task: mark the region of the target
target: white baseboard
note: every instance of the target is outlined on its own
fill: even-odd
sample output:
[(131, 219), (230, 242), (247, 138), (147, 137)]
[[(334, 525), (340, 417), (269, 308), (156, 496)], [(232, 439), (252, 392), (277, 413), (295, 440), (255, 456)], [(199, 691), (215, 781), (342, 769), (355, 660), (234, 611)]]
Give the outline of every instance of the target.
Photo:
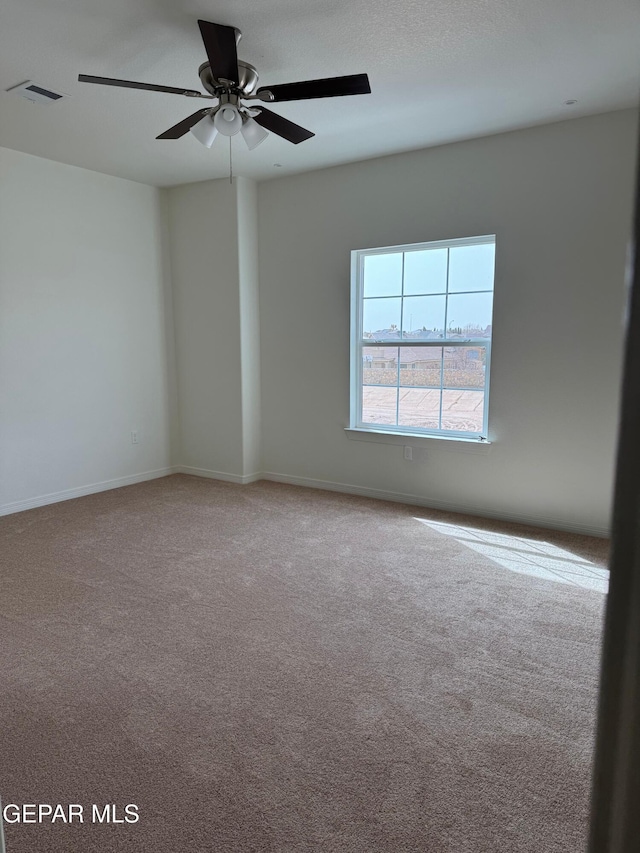
[(611, 534), (607, 528), (575, 522), (568, 522), (543, 516), (526, 515), (510, 512), (494, 511), (481, 507), (426, 498), (420, 496), (309, 478), (284, 475), (272, 472), (266, 472), (261, 475), (261, 479), (282, 483), (355, 495), (456, 513), (514, 522), (527, 525), (604, 538)]
[(180, 473), (223, 481), (243, 485), (258, 481), (263, 478), (262, 473), (258, 472), (247, 475), (239, 475), (211, 470), (187, 466), (177, 466), (173, 469), (173, 473)]
[(427, 498), (421, 496), (310, 478), (287, 475), (271, 472), (257, 472), (247, 475), (240, 475), (187, 466), (178, 465), (44, 495), (21, 501), (0, 505), (0, 516), (6, 515), (79, 497), (180, 473), (242, 485), (264, 480), (348, 494), (457, 513), (477, 516), (604, 538), (611, 534), (608, 528), (540, 516), (490, 510), (469, 504), (456, 503)]
[(7, 515), (43, 506), (138, 483), (167, 476), (176, 472), (173, 466), (91, 484), (75, 488), (47, 494), (24, 500), (0, 505), (0, 516)]

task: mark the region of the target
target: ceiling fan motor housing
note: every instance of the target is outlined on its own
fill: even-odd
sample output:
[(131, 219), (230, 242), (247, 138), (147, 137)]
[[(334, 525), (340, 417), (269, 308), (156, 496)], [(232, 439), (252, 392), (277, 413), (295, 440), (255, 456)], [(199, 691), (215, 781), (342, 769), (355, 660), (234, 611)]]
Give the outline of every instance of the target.
[(218, 96), (221, 90), (235, 90), (242, 97), (250, 96), (256, 90), (259, 77), (256, 68), (251, 64), (238, 60), (238, 64), (239, 80), (237, 84), (215, 78), (212, 74), (209, 61), (204, 63), (199, 67), (199, 76), (202, 84), (206, 91), (213, 95)]

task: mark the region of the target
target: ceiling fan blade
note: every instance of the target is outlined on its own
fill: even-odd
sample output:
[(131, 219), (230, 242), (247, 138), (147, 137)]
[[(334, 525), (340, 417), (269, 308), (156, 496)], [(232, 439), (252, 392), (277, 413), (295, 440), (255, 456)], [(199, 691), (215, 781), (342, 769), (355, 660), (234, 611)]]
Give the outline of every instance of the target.
[(170, 93), (195, 97), (207, 97), (200, 92), (193, 90), (131, 81), (80, 74), (77, 79), (81, 82), (84, 82), (112, 86)]
[(255, 94), (259, 97), (262, 92), (272, 92), (274, 102), (363, 94), (369, 94), (371, 90), (367, 74), (352, 75), (270, 86), (261, 86)]
[(158, 139), (178, 139), (184, 135), (199, 121), (209, 112), (209, 108), (198, 110), (198, 111), (183, 120), (155, 138)]
[(239, 81), (236, 40), (236, 28), (199, 20), (198, 24), (210, 64), (211, 72), (214, 78), (228, 80), (235, 83)]
[(255, 121), (267, 130), (272, 132), (280, 136), (293, 144), (298, 144), (314, 136), (314, 133), (263, 107), (260, 107), (261, 113), (255, 116)]

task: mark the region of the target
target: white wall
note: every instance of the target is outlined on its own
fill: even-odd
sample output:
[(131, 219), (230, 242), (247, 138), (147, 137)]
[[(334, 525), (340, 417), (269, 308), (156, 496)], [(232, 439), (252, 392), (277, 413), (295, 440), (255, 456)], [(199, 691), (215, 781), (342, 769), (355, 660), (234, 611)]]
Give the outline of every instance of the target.
[(238, 201), (238, 212), (239, 254), (238, 260), (239, 276), (242, 388), (243, 469), (243, 476), (252, 476), (262, 470), (260, 336), (259, 299), (258, 242), (258, 198), (256, 182), (240, 178), (237, 183)]
[[(412, 499), (429, 504), (602, 533), (608, 526), (621, 359), (623, 274), (632, 203), (636, 114), (629, 111), (557, 124), (275, 180), (257, 186), (244, 179), (193, 184), (164, 191), (0, 149), (0, 512), (132, 480), (168, 470), (171, 464), (244, 482), (260, 471), (277, 478)], [(427, 462), (404, 462), (401, 446), (349, 439), (349, 257), (351, 249), (489, 233), (497, 233), (497, 272), (490, 416), (491, 448), (424, 440)], [(130, 430), (138, 429), (142, 443), (131, 445)]]
[[(431, 504), (604, 533), (609, 519), (621, 359), (623, 276), (631, 213), (637, 114), (627, 111), (561, 123), (276, 180), (259, 185), (260, 281), (264, 471), (301, 482), (322, 481), (413, 496)], [(490, 408), (490, 449), (426, 439), (427, 462), (404, 462), (401, 446), (351, 440), (343, 429), (349, 422), (349, 253), (353, 249), (495, 233), (498, 237)]]
[[(119, 485), (169, 467), (170, 384), (167, 364), (166, 293), (162, 265), (160, 192), (153, 188), (0, 148), (0, 512), (7, 512), (51, 499), (93, 490), (99, 484)], [(133, 446), (130, 436), (133, 429), (139, 431), (140, 444)]]
[(257, 199), (253, 183), (237, 177), (232, 185), (225, 179), (186, 185), (168, 190), (171, 272), (173, 286), (180, 437), (176, 462), (185, 471), (240, 481), (255, 474), (260, 465), (259, 333), (257, 279)]
[(186, 185), (168, 190), (169, 208), (171, 273), (173, 287), (180, 440), (177, 461), (186, 467), (228, 473), (240, 472), (242, 464), (242, 447), (241, 368), (240, 364), (236, 192), (228, 182), (219, 180)]

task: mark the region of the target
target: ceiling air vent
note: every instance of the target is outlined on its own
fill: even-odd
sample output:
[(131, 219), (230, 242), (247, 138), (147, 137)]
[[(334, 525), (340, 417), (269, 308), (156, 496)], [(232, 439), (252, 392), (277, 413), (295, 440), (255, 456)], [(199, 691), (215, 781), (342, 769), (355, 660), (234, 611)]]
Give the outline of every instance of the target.
[(40, 103), (51, 103), (59, 100), (66, 96), (62, 93), (56, 92), (36, 84), (31, 81), (26, 81), (5, 91), (14, 93), (33, 102)]

